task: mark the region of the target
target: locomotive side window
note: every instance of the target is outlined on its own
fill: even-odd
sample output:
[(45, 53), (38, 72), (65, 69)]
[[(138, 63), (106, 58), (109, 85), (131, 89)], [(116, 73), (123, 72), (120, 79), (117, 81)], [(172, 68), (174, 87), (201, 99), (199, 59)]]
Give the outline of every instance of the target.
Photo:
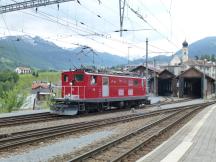
[(128, 86), (133, 86), (133, 80), (129, 80), (128, 82)]
[(134, 86), (138, 86), (138, 80), (134, 80)]
[(64, 82), (68, 82), (68, 76), (66, 75), (64, 75)]
[(103, 81), (103, 85), (108, 85), (108, 78), (105, 78), (104, 76)]
[(91, 85), (93, 85), (97, 84), (97, 76), (91, 76), (91, 80), (90, 81)]
[(144, 79), (142, 79), (142, 87), (144, 87)]
[(75, 76), (75, 80), (79, 82), (79, 81), (83, 81), (84, 75), (82, 74), (76, 74)]

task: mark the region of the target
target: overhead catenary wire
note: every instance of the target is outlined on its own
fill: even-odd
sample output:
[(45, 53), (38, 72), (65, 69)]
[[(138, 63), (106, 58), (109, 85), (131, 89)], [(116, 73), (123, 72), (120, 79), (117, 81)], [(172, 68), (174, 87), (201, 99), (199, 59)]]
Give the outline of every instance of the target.
[[(117, 28), (119, 26), (117, 26), (108, 20), (104, 18), (101, 14), (97, 13), (96, 12), (91, 10), (83, 4), (78, 6), (81, 7), (88, 11), (89, 13), (94, 14), (92, 15), (107, 23), (110, 25), (112, 25), (112, 26)], [(66, 15), (64, 11), (60, 10), (59, 12), (64, 13), (62, 14)], [(53, 9), (52, 6), (49, 6), (50, 9)], [(103, 33), (101, 30), (100, 33)], [(99, 30), (98, 28), (97, 30)]]
[[(5, 19), (3, 15), (1, 15), (2, 19), (9, 34), (10, 36), (11, 34), (9, 28)], [(11, 44), (12, 42), (12, 47), (14, 48), (14, 52), (18, 55), (19, 55), (19, 51), (18, 51), (16, 46), (14, 42), (12, 40)], [(16, 56), (16, 55), (15, 54), (15, 56)]]
[[(87, 27), (87, 29), (85, 29), (81, 27), (82, 29), (80, 30), (83, 30), (83, 33), (78, 33), (77, 32), (78, 27), (75, 25), (67, 26), (66, 22), (65, 24), (62, 25), (65, 26), (67, 28), (71, 28), (75, 27), (74, 28), (73, 30), (69, 29), (70, 30), (76, 33), (78, 34), (77, 35), (84, 37), (95, 36), (96, 36), (101, 38), (111, 40), (109, 41), (113, 41), (122, 42), (118, 40), (113, 40), (111, 37), (110, 39), (108, 35), (108, 37), (105, 35), (103, 35), (107, 33), (100, 34), (102, 33), (99, 33), (97, 34), (93, 32), (91, 28)], [(53, 16), (51, 17), (50, 18), (47, 14), (46, 16), (47, 13), (40, 13), (43, 12), (39, 10), (38, 13), (39, 14), (42, 15), (43, 19), (45, 16), (48, 22), (49, 21), (57, 24), (59, 22), (55, 20)], [(87, 38), (93, 40), (95, 41), (95, 39), (91, 38)], [(127, 29), (128, 31), (131, 30), (132, 32), (132, 29)], [(124, 42), (123, 45), (124, 43), (124, 45), (128, 43)], [(100, 44), (103, 44), (101, 41)], [(94, 13), (95, 15), (98, 13)], [(100, 4), (103, 5), (103, 4), (104, 3)], [(83, 25), (86, 26), (86, 25), (87, 24)], [(37, 15), (37, 14), (33, 14), (36, 15)], [(73, 26), (74, 27), (70, 27), (72, 26)], [(134, 31), (136, 30), (135, 28)], [(75, 29), (76, 31), (74, 31)], [(135, 45), (134, 47), (136, 47)], [(112, 46), (111, 48), (113, 48)], [(143, 47), (142, 49), (144, 49)]]
[[(82, 27), (78, 27), (70, 22), (70, 26), (66, 23), (69, 22), (64, 20), (65, 19), (61, 19), (62, 22), (59, 22), (58, 19), (57, 20), (55, 19), (56, 17), (53, 16), (48, 14), (41, 11), (38, 11), (36, 12), (40, 14), (45, 17), (38, 16), (38, 14), (32, 14), (28, 12), (24, 11), (19, 11), (17, 12), (21, 12), (25, 14), (30, 15), (34, 17), (36, 17), (52, 22), (57, 24), (61, 24), (63, 26), (67, 27), (69, 26), (71, 31), (71, 28), (75, 29), (74, 30), (78, 28), (79, 30), (80, 31), (85, 32), (89, 34), (98, 34), (94, 31), (86, 31), (90, 29), (87, 29)], [(13, 0), (11, 1), (15, 2), (17, 1)], [(65, 22), (65, 24), (62, 23)]]
[[(45, 19), (46, 20), (56, 23), (56, 21), (51, 19)], [(30, 14), (31, 16), (35, 16), (36, 15)], [(94, 39), (90, 39), (95, 41)], [(23, 12), (23, 11), (20, 11), (20, 12)], [(103, 43), (100, 42), (101, 44)], [(26, 13), (25, 11), (24, 13)], [(28, 12), (27, 14), (29, 14)], [(42, 17), (40, 17), (41, 19)], [(98, 43), (98, 40), (97, 43)], [(37, 17), (39, 17), (37, 16)], [(8, 30), (10, 30), (8, 29)], [(112, 48), (114, 48), (112, 47)], [(44, 19), (44, 18), (43, 19)], [(61, 24), (62, 25), (62, 24)], [(121, 52), (122, 52), (122, 51)]]
[[(87, 34), (79, 34), (82, 36), (89, 36), (93, 35), (102, 36), (103, 38), (103, 34), (89, 33)], [(45, 16), (48, 16), (49, 21), (51, 21), (55, 23), (60, 23), (58, 22), (54, 22), (56, 21), (52, 19), (49, 17), (51, 16), (46, 14)], [(41, 13), (41, 11), (37, 11), (42, 14), (43, 14), (43, 17), (45, 13)], [(106, 35), (105, 38), (106, 39), (107, 39)], [(68, 20), (67, 19), (67, 21), (68, 21)], [(128, 31), (129, 31), (129, 30), (128, 29)], [(138, 31), (138, 30), (137, 29), (137, 31)], [(120, 41), (119, 40), (119, 42), (120, 42)]]
[(178, 48), (180, 48), (178, 46), (165, 36), (150, 24), (140, 13), (139, 15), (139, 12), (135, 10), (131, 7), (129, 6), (131, 5), (127, 4), (128, 8), (130, 8), (131, 11), (136, 15), (137, 15), (138, 18), (142, 20), (149, 25), (152, 29), (153, 30), (163, 37), (164, 38), (175, 47)]
[(158, 19), (160, 18), (157, 18), (151, 10), (145, 5), (144, 5), (143, 1), (139, 0), (140, 5), (144, 8), (146, 9), (144, 10), (147, 10), (152, 17), (156, 20), (157, 20), (158, 23), (162, 25), (160, 26), (162, 26), (168, 31), (169, 31), (168, 27), (161, 22), (162, 21)]
[[(113, 49), (113, 47), (108, 45), (103, 44), (105, 43), (99, 42), (99, 41), (92, 38), (86, 37), (84, 38), (86, 38), (98, 43), (99, 43), (112, 49)], [(46, 19), (44, 20), (50, 21), (56, 23), (56, 21), (51, 19)], [(127, 53), (123, 51), (116, 48), (115, 50), (118, 51), (122, 53)], [(32, 14), (29, 15), (34, 16), (38, 17), (39, 16), (34, 14), (36, 13)], [(18, 11), (20, 12), (27, 13), (24, 11)], [(83, 35), (78, 34), (78, 35), (83, 36)], [(41, 18), (40, 15), (39, 18)], [(28, 12), (27, 14), (29, 14)], [(68, 27), (67, 25), (66, 27)], [(97, 36), (99, 36), (98, 34)], [(44, 19), (44, 18), (43, 17), (43, 19)]]
[(167, 8), (163, 1), (161, 0), (159, 0), (161, 4), (165, 10), (169, 15), (170, 12), (170, 8)]
[[(117, 41), (112, 39), (111, 39), (102, 34), (94, 34), (96, 33), (92, 34), (93, 35), (98, 36), (102, 38), (108, 39), (112, 41)], [(137, 31), (140, 30), (150, 30), (148, 29), (137, 29)], [(90, 36), (88, 35), (81, 35), (80, 33), (80, 36)], [(121, 42), (119, 41), (118, 41), (119, 43)], [(91, 34), (90, 33), (90, 35), (91, 35)], [(121, 50), (121, 52), (122, 52), (122, 51)]]

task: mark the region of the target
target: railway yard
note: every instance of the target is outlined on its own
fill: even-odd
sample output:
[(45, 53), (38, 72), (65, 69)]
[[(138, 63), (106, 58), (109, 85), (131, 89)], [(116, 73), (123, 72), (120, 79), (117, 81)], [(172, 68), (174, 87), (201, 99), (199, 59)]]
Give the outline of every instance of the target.
[(195, 115), (213, 103), (212, 101), (206, 102), (202, 100), (167, 98), (160, 98), (160, 103), (154, 103), (148, 106), (143, 106), (133, 109), (124, 109), (108, 111), (101, 113), (83, 114), (73, 117), (53, 115), (47, 112), (15, 116), (1, 117), (0, 120), (0, 160), (3, 161), (135, 161), (148, 153), (166, 140)]
[[(0, 6), (1, 21), (0, 44), (0, 162), (216, 162), (216, 53), (216, 40), (214, 23), (211, 18), (215, 10), (213, 1), (201, 2), (196, 1), (196, 6), (190, 11), (195, 2), (183, 1), (130, 1), (124, 0), (114, 1), (46, 0), (2, 0)], [(199, 11), (204, 8), (204, 12)]]

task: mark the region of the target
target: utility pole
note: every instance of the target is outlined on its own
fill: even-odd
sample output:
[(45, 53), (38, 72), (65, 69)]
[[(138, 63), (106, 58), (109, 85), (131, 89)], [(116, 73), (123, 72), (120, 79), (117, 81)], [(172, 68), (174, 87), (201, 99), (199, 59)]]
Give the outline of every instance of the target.
[(131, 47), (128, 47), (128, 68), (129, 66), (130, 61), (129, 58), (129, 52), (131, 51), (129, 51)]
[(148, 84), (148, 38), (146, 38), (146, 93), (147, 95), (149, 91)]
[(92, 59), (93, 65), (94, 67), (95, 65), (95, 54), (96, 54), (94, 50), (90, 47), (89, 48), (91, 53), (92, 51), (93, 61)]
[(125, 4), (126, 0), (119, 0), (119, 4), (120, 18), (120, 36), (122, 37), (123, 24), (124, 16)]
[(214, 65), (215, 77), (215, 99), (216, 97), (216, 65)]
[(157, 96), (156, 87), (157, 87), (156, 82), (156, 61), (154, 57), (154, 95)]
[(204, 66), (203, 79), (203, 98), (205, 101), (206, 97), (206, 82), (205, 79), (206, 81), (205, 72), (205, 65), (206, 59), (204, 59)]
[(93, 67), (95, 64), (94, 55), (95, 53), (93, 51)]

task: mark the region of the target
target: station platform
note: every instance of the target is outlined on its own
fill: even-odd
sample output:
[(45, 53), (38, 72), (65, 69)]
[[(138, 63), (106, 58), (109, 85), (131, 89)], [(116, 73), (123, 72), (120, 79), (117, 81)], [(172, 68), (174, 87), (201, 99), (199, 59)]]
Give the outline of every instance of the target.
[(0, 114), (0, 118), (6, 117), (10, 117), (24, 115), (36, 114), (40, 113), (51, 112), (48, 110), (20, 110), (20, 111), (8, 113), (4, 113)]
[(178, 131), (174, 135), (151, 152), (138, 160), (136, 162), (216, 162), (216, 104), (209, 106), (203, 110), (198, 114), (190, 121)]

